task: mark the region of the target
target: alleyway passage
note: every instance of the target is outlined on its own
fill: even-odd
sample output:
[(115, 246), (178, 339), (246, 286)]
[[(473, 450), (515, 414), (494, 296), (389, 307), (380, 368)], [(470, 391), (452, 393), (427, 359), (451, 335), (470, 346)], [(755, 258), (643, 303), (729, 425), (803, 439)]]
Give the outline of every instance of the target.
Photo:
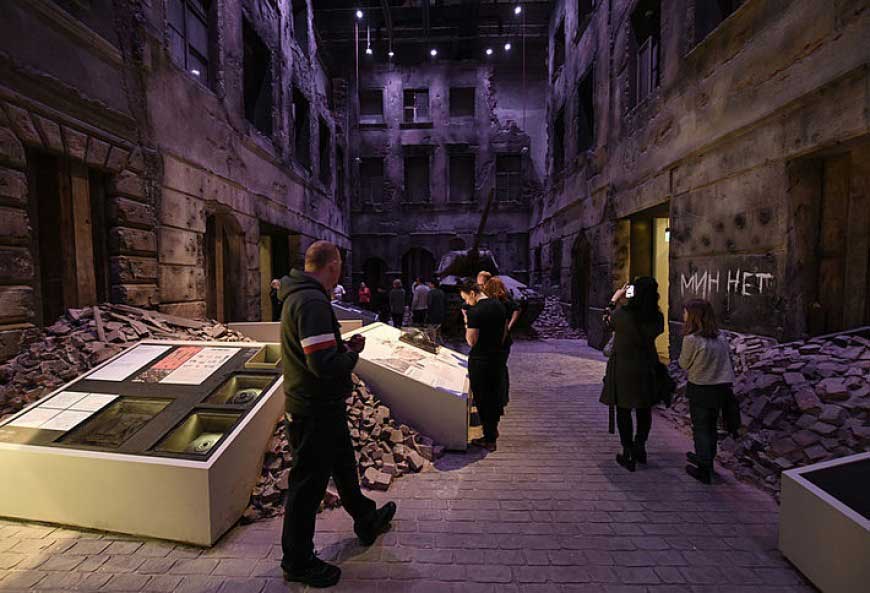
[[(334, 591), (392, 593), (406, 591), (442, 593), (476, 592), (705, 593), (731, 592), (760, 593), (812, 591), (776, 550), (777, 507), (768, 496), (735, 481), (723, 471), (713, 488), (697, 484), (682, 472), (689, 439), (655, 418), (647, 466), (630, 475), (613, 461), (619, 440), (608, 433), (606, 408), (597, 402), (605, 362), (599, 353), (576, 341), (517, 342), (512, 359), (512, 404), (503, 424), (499, 452), (485, 456), (478, 450), (445, 456), (436, 472), (402, 478), (388, 493), (400, 506), (393, 530), (367, 551), (353, 540), (350, 520), (341, 509), (322, 514), (318, 524), (318, 544), (323, 558), (340, 561), (344, 579)], [(0, 522), (0, 591), (156, 591), (250, 593), (301, 590), (283, 583), (278, 565), (281, 519), (236, 528), (211, 550), (12, 522)]]

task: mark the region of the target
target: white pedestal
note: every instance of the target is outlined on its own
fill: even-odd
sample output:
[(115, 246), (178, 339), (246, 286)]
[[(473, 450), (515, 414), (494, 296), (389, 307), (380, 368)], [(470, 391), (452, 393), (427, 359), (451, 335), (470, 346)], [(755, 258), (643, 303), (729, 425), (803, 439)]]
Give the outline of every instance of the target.
[[(0, 442), (0, 516), (131, 534), (210, 546), (237, 521), (246, 507), (261, 469), (263, 454), (285, 405), (279, 375), (277, 380), (205, 460), (199, 461), (152, 455), (136, 455), (52, 446)], [(202, 346), (258, 346), (254, 343), (150, 342)], [(37, 402), (3, 422), (3, 427), (41, 403)], [(69, 383), (40, 401), (69, 388)], [(107, 365), (125, 353), (121, 353), (97, 368)]]
[[(391, 409), (396, 418), (435, 440), (437, 444), (453, 450), (466, 450), (468, 442), (468, 397), (467, 358), (462, 354), (442, 347), (436, 355), (398, 341), (402, 331), (382, 323), (375, 323), (354, 331), (350, 335), (358, 333), (367, 337), (366, 347), (361, 355), (355, 371)], [(401, 372), (402, 362), (388, 363), (388, 359), (402, 361), (402, 354), (408, 352), (421, 356), (419, 360), (409, 364), (407, 369)]]
[[(790, 561), (824, 593), (864, 593), (870, 589), (870, 521), (824, 489), (809, 480), (807, 476), (821, 470), (835, 470), (854, 463), (870, 461), (870, 453), (864, 453), (787, 471), (782, 473), (779, 539), (779, 548)], [(865, 483), (853, 482), (860, 496), (870, 497), (870, 491)]]

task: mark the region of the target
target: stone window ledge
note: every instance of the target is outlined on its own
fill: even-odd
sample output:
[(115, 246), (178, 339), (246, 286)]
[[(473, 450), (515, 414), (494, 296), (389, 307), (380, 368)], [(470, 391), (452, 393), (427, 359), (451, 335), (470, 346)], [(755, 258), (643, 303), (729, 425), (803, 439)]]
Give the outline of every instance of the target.
[(429, 121), (430, 122), (400, 122), (400, 129), (431, 129), (434, 127), (433, 122)]
[(389, 126), (384, 122), (360, 122), (358, 127), (362, 130), (376, 130), (385, 129)]

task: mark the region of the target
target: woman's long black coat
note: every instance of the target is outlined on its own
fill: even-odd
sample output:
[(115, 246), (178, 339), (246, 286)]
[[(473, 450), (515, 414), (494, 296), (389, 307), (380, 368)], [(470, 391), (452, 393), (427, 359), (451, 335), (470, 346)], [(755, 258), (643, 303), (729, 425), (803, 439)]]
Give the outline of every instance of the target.
[(619, 307), (611, 314), (611, 322), (614, 332), (613, 352), (608, 360), (602, 393), (600, 399), (602, 403), (623, 408), (650, 408), (657, 400), (655, 385), (655, 363), (658, 359), (655, 343), (656, 337), (664, 332), (664, 318), (659, 312), (655, 321), (642, 324), (637, 323), (634, 311)]

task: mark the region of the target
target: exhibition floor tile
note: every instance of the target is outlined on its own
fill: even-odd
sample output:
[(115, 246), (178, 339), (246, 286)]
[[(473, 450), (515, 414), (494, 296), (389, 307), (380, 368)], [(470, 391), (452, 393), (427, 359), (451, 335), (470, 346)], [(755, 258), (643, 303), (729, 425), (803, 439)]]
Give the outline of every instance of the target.
[[(502, 424), (498, 451), (446, 455), (432, 472), (401, 478), (388, 493), (373, 493), (377, 501), (396, 500), (399, 508), (392, 530), (367, 550), (356, 544), (350, 519), (341, 509), (324, 512), (318, 519), (317, 545), (322, 558), (339, 562), (344, 578), (334, 591), (391, 593), (404, 592), (692, 592), (784, 593), (815, 590), (777, 552), (777, 505), (768, 495), (735, 480), (723, 469), (712, 487), (699, 484), (684, 474), (684, 452), (691, 447), (690, 438), (656, 417), (648, 446), (649, 464), (630, 474), (614, 462), (619, 440), (607, 432), (607, 408), (598, 402), (605, 359), (578, 340), (517, 341), (511, 359), (512, 402)], [(0, 520), (0, 591), (177, 591), (207, 593), (302, 591), (283, 582), (279, 568), (281, 517), (233, 529), (211, 550), (110, 534)]]

